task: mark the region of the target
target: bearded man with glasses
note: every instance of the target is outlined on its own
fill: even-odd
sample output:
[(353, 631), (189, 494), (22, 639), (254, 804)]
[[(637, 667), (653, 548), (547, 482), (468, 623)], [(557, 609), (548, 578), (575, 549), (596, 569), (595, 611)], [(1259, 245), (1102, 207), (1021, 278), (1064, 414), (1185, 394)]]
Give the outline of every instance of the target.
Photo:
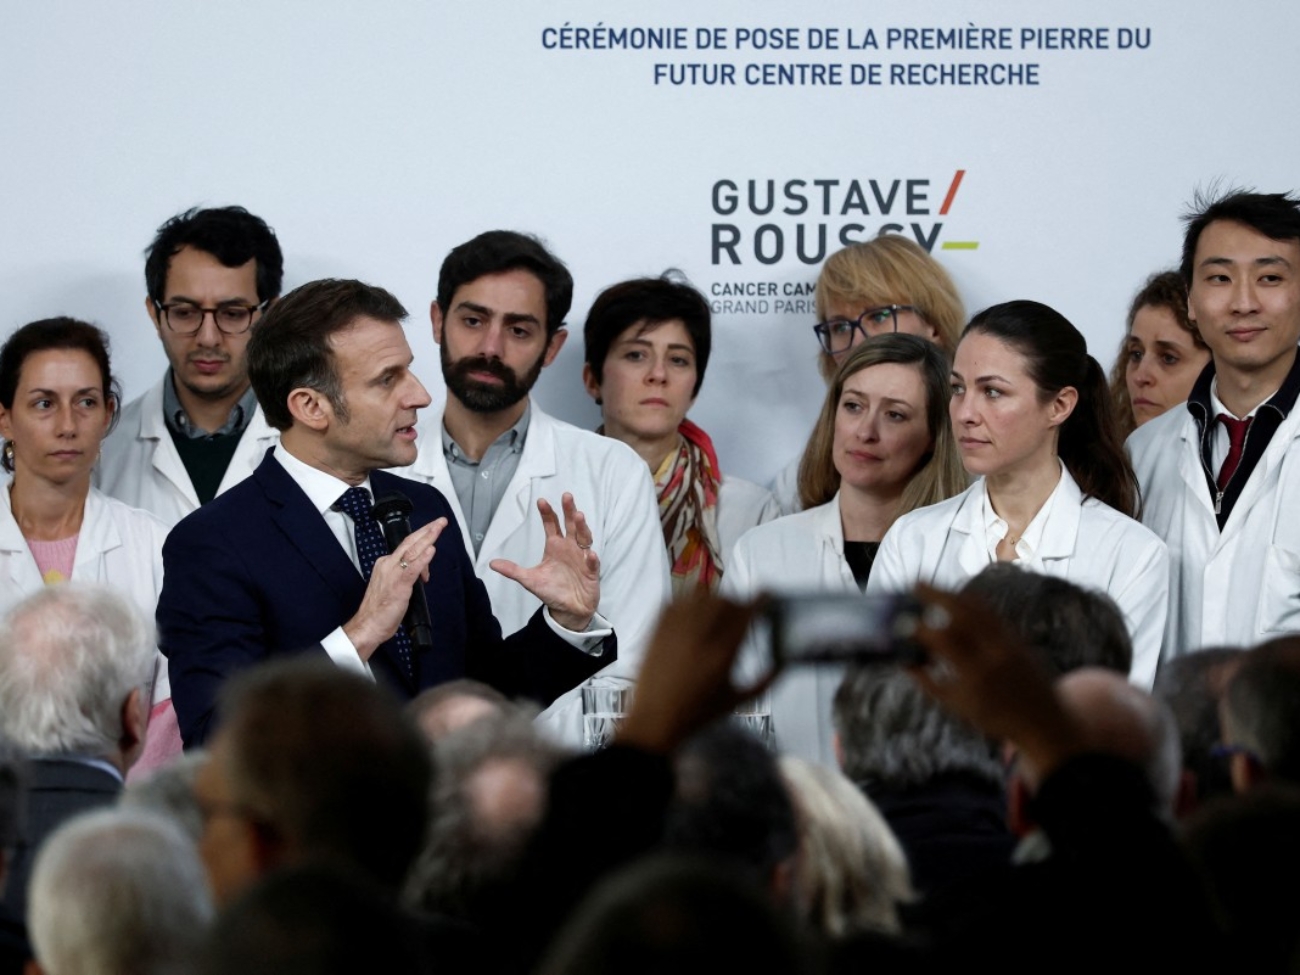
[(248, 381), (244, 352), (253, 325), (281, 291), (283, 259), (276, 237), (266, 222), (239, 206), (190, 210), (164, 222), (146, 253), (146, 307), (170, 364), (159, 383), (124, 408), (122, 421), (104, 444), (97, 482), (100, 489), (132, 506), (144, 508), (170, 525), (248, 476), (277, 439), (276, 431), (266, 423)]

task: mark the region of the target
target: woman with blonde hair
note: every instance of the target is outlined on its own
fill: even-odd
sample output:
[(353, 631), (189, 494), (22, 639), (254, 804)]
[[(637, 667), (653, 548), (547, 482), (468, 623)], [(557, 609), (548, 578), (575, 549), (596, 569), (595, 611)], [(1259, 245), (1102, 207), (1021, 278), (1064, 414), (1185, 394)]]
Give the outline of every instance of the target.
[(798, 850), (794, 882), (794, 902), (799, 918), (817, 933), (837, 939), (865, 932), (900, 933), (897, 905), (914, 899), (909, 869), (903, 849), (884, 818), (863, 792), (838, 770), (786, 756), (780, 760), (780, 769), (795, 808)]
[[(895, 519), (916, 508), (935, 503), (964, 491), (968, 482), (948, 423), (949, 365), (946, 355), (934, 344), (914, 335), (889, 335), (870, 338), (851, 351), (831, 383), (819, 417), (800, 464), (800, 491), (806, 510), (749, 530), (736, 544), (721, 590), (746, 599), (760, 592), (860, 592), (866, 584), (880, 543)], [(787, 674), (774, 688), (772, 698), (773, 731), (783, 751), (832, 764), (830, 703), (841, 676), (838, 668), (820, 667)]]
[[(966, 318), (957, 288), (945, 269), (919, 245), (902, 235), (887, 234), (843, 248), (826, 259), (817, 281), (814, 298), (817, 323), (813, 328), (821, 349), (817, 365), (825, 381), (831, 382), (846, 355), (867, 337), (886, 334), (911, 334), (932, 342), (951, 356)], [(796, 484), (798, 464), (797, 458), (776, 477), (772, 489), (786, 514), (801, 510)]]

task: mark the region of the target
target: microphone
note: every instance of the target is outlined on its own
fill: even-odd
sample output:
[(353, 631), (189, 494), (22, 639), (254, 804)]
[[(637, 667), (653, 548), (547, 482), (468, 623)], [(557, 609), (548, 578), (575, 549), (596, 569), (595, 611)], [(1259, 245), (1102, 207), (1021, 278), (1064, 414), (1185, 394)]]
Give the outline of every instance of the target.
[[(376, 500), (371, 512), (373, 517), (380, 525), (390, 555), (411, 532), (409, 517), (413, 510), (412, 502), (400, 491), (391, 491)], [(433, 644), (430, 614), (424, 586), (418, 581), (413, 587), (403, 625), (414, 650), (432, 650)]]

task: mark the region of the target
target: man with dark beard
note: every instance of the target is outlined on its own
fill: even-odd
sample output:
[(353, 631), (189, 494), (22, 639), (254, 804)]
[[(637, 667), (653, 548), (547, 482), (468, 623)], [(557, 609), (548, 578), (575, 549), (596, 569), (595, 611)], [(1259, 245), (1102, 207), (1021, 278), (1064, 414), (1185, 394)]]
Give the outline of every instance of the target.
[[(537, 599), (489, 568), (497, 559), (532, 565), (545, 542), (533, 512), (542, 497), (555, 504), (566, 491), (585, 514), (601, 559), (599, 613), (618, 627), (619, 660), (596, 677), (598, 681), (616, 683), (634, 677), (652, 627), (671, 589), (652, 481), (644, 463), (627, 445), (566, 424), (542, 412), (529, 395), (542, 369), (554, 361), (568, 336), (563, 323), (571, 305), (573, 282), (567, 268), (534, 237), (508, 231), (489, 231), (451, 250), (441, 267), (436, 298), (429, 309), (448, 393), (442, 418), (422, 424), (417, 462), (399, 473), (436, 486), (449, 500), (500, 623), (508, 632), (529, 618), (538, 607)], [(571, 744), (581, 744), (581, 708), (577, 690), (557, 700), (541, 719)]]

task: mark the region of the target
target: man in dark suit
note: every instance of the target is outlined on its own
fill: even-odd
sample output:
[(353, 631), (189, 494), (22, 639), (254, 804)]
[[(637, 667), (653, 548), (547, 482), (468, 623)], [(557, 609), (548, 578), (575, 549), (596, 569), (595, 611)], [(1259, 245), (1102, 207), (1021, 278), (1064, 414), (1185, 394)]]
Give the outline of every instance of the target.
[(156, 655), (152, 627), (128, 602), (108, 590), (68, 583), (38, 591), (10, 609), (0, 620), (0, 736), (25, 758), (25, 820), (4, 885), (4, 904), (20, 917), (25, 913), (27, 886), (34, 858), (44, 840), (64, 821), (81, 812), (113, 803), (121, 790), (125, 774), (143, 750), (151, 678)]
[[(523, 694), (548, 702), (610, 662), (615, 654), (611, 628), (595, 611), (599, 598), (599, 563), (585, 519), (565, 496), (563, 530), (553, 509), (539, 503), (547, 537), (542, 561), (530, 570), (500, 559), (492, 567), (528, 588), (544, 605), (521, 631), (504, 639), (445, 499), (437, 490), (387, 474), (381, 468), (410, 465), (416, 455), (416, 414), (431, 400), (410, 369), (412, 356), (400, 324), (407, 312), (389, 292), (354, 281), (325, 280), (306, 284), (280, 300), (255, 327), (248, 349), (250, 379), (269, 423), (281, 432), (281, 445), (267, 456), (251, 478), (184, 519), (171, 533), (164, 548), (165, 581), (158, 608), (160, 647), (169, 660), (173, 699), (187, 748), (204, 741), (212, 725), (217, 688), (228, 675), (272, 656), (306, 651), (324, 653), (341, 666), (386, 680), (406, 696), (458, 676), (478, 678), (512, 695)], [(411, 534), (389, 555), (369, 510), (372, 500), (396, 490), (413, 505)], [(401, 624), (415, 587), (422, 580), (430, 608), (432, 645), (421, 648)]]

